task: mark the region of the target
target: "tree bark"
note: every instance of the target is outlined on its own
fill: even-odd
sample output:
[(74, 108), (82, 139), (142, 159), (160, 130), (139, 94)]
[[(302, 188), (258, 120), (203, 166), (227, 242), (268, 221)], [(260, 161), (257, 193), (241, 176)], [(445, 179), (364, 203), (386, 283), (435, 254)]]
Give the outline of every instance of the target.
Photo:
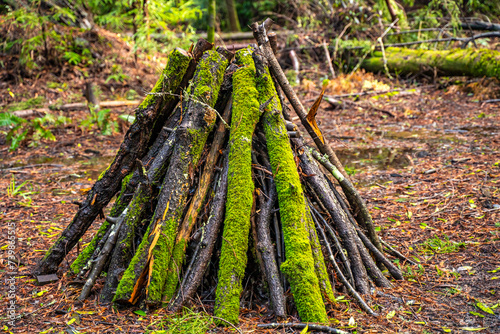
[[(168, 303), (173, 296), (178, 284), (181, 273), (180, 270), (184, 261), (186, 248), (192, 231), (202, 207), (202, 205), (205, 200), (207, 192), (212, 181), (213, 171), (221, 150), (224, 144), (226, 135), (226, 125), (229, 120), (229, 116), (232, 104), (228, 99), (231, 93), (231, 88), (219, 94), (219, 99), (223, 99), (226, 104), (220, 121), (216, 131), (200, 178), (198, 182), (198, 187), (191, 201), (178, 232), (176, 238), (171, 260), (170, 259), (169, 268), (163, 293), (163, 301)], [(224, 80), (230, 82), (232, 79), (232, 73), (227, 71)]]
[(216, 17), (216, 1), (214, 0), (208, 0), (208, 17), (207, 36), (207, 41), (213, 44), (214, 42), (215, 35)]
[(290, 144), (287, 129), (281, 111), (281, 106), (269, 72), (261, 59), (254, 55), (257, 72), (257, 85), (259, 92), (259, 103), (264, 110), (263, 123), (266, 138), (269, 157), (278, 194), (280, 213), (285, 244), (286, 261), (282, 263), (281, 269), (285, 274), (290, 284), (296, 307), (302, 320), (308, 322), (324, 322), (328, 320), (322, 297), (320, 281), (328, 281), (322, 287), (329, 289), (325, 294), (333, 300), (333, 294), (329, 280), (325, 270), (315, 271), (315, 259), (309, 238), (310, 216), (306, 210), (304, 194)]
[(193, 297), (202, 280), (204, 274), (210, 262), (210, 258), (214, 249), (217, 238), (224, 216), (224, 212), (227, 192), (228, 178), (228, 150), (224, 156), (224, 167), (221, 174), (220, 179), (215, 190), (215, 195), (211, 206), (209, 218), (202, 228), (202, 235), (190, 265), (191, 270), (187, 270), (184, 276), (180, 287), (175, 298), (170, 302), (169, 309), (175, 311), (179, 311), (182, 306)]

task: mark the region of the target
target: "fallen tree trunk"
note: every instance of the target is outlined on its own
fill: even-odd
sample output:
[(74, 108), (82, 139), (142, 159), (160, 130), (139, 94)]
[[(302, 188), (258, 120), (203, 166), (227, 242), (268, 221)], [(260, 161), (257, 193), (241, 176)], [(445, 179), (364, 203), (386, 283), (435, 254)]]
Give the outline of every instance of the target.
[(367, 58), (362, 62), (361, 67), (372, 72), (385, 72), (384, 63), (386, 61), (387, 67), (390, 72), (401, 74), (413, 74), (425, 72), (448, 76), (494, 77), (500, 80), (500, 52), (494, 50), (482, 49), (478, 50), (472, 49), (456, 49), (439, 51), (427, 50), (416, 50), (400, 48), (389, 48), (385, 50), (385, 60), (381, 51), (375, 51), (371, 57)]

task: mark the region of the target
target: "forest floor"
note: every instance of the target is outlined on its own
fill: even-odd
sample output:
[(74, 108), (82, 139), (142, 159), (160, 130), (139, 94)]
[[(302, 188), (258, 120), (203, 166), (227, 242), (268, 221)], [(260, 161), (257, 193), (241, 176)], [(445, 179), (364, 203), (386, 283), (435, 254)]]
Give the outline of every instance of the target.
[[(326, 95), (337, 95), (374, 90), (391, 92), (339, 98), (345, 101), (342, 107), (334, 107), (326, 101), (322, 104), (317, 116), (325, 137), (335, 148), (367, 202), (382, 238), (419, 264), (399, 263), (405, 275), (405, 281), (395, 281), (393, 289), (376, 289), (369, 302), (380, 314), (377, 318), (366, 315), (347, 294), (338, 291), (339, 303), (330, 307), (331, 326), (358, 333), (433, 333), (478, 331), (485, 333), (500, 333), (500, 104), (479, 102), (498, 92), (498, 82), (479, 79), (451, 78), (404, 81), (359, 72), (352, 75), (343, 75), (330, 83)], [(173, 333), (230, 332), (235, 330), (216, 328), (212, 323), (210, 302), (198, 306), (199, 315), (188, 312), (182, 316), (166, 314), (164, 310), (154, 310), (146, 313), (135, 308), (121, 309), (98, 305), (96, 293), (83, 303), (76, 300), (82, 286), (70, 284), (73, 278), (67, 274), (68, 266), (91, 236), (88, 232), (79, 246), (72, 250), (58, 271), (59, 281), (41, 286), (36, 285), (30, 271), (73, 217), (78, 207), (72, 201), (79, 201), (112, 159), (122, 139), (126, 122), (119, 120), (118, 115), (134, 113), (132, 107), (111, 109), (109, 122), (120, 122), (114, 135), (104, 136), (99, 129), (79, 126), (81, 121), (89, 118), (87, 111), (67, 111), (60, 114), (72, 119), (67, 124), (52, 128), (56, 141), (39, 140), (35, 148), (24, 145), (10, 153), (4, 135), (0, 136), (0, 188), (9, 190), (0, 192), (1, 251), (0, 273), (3, 282), (0, 302), (3, 331), (17, 333), (140, 333), (150, 330), (168, 329)], [(16, 102), (39, 96), (46, 101), (85, 102), (81, 92), (83, 78), (71, 71), (55, 76), (50, 71), (35, 79), (25, 79), (21, 84), (9, 83), (10, 94), (2, 87), (0, 108), (6, 110)], [(134, 68), (128, 59), (122, 63), (123, 72), (129, 76), (129, 81), (111, 84), (104, 82), (111, 72), (96, 74), (96, 83), (102, 90), (101, 100), (124, 99), (134, 89), (134, 98), (151, 88), (156, 76), (154, 62), (142, 61)], [(264, 333), (256, 324), (272, 322), (272, 315), (267, 306), (244, 301), (239, 328), (242, 333)], [(297, 89), (306, 105), (311, 106), (320, 89), (321, 81), (327, 70), (310, 64), (307, 71), (301, 72), (302, 84)], [(8, 236), (14, 232), (17, 238), (15, 252), (17, 262), (13, 276), (7, 262)], [(6, 321), (9, 291), (16, 294), (15, 312), (18, 317), (13, 327)], [(268, 330), (284, 333), (292, 330)], [(7, 283), (12, 276), (13, 287)]]

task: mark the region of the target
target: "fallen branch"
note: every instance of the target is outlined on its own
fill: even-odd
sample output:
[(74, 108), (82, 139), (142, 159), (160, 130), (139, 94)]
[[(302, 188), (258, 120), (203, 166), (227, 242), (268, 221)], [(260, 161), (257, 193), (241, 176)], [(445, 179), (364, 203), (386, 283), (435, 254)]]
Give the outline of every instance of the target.
[[(45, 114), (51, 111), (56, 110), (68, 111), (73, 110), (81, 110), (89, 108), (87, 103), (68, 103), (70, 104), (58, 105), (49, 105), (48, 108), (40, 108), (21, 110), (16, 111), (12, 112), (15, 116), (20, 117), (26, 117), (31, 116), (37, 114)], [(137, 106), (142, 102), (138, 100), (134, 100), (132, 101), (106, 101), (100, 102), (99, 106), (102, 108), (113, 108), (129, 106)]]

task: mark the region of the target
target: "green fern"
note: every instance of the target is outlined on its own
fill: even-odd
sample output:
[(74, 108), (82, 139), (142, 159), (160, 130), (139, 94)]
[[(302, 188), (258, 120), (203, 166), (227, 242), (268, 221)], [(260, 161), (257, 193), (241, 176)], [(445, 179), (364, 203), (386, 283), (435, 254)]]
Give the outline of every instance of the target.
[(77, 65), (81, 63), (82, 61), (82, 56), (77, 53), (70, 51), (66, 51), (64, 54), (64, 59), (71, 65)]

